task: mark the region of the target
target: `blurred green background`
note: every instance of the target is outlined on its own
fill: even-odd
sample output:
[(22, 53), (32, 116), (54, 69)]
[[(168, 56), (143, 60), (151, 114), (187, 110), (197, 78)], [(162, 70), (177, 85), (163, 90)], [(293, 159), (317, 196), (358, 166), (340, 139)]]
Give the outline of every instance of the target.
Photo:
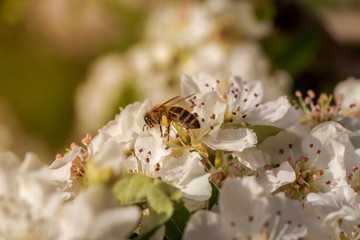
[[(123, 52), (134, 43), (141, 41), (148, 15), (154, 10), (162, 7), (163, 1), (135, 1), (131, 3), (125, 1), (97, 0), (1, 0), (0, 5), (0, 123), (4, 133), (1, 137), (11, 139), (4, 143), (3, 150), (13, 150), (23, 157), (26, 151), (36, 151), (45, 161), (50, 162), (58, 151), (60, 152), (73, 141), (78, 141), (82, 138), (75, 133), (75, 96), (78, 85), (86, 79), (90, 67), (98, 57), (111, 52)], [(293, 89), (305, 90), (312, 87), (317, 93), (324, 91), (331, 92), (337, 81), (343, 80), (348, 76), (360, 77), (360, 0), (305, 0), (301, 1), (283, 0), (279, 1), (257, 0), (254, 14), (261, 20), (272, 22), (274, 28), (269, 34), (258, 40), (274, 67), (286, 70), (292, 77), (294, 81)], [(137, 94), (135, 89), (123, 97), (119, 96), (118, 105), (123, 107), (135, 100)], [(118, 107), (113, 107), (114, 114), (118, 112)], [(88, 130), (95, 134), (95, 129)]]

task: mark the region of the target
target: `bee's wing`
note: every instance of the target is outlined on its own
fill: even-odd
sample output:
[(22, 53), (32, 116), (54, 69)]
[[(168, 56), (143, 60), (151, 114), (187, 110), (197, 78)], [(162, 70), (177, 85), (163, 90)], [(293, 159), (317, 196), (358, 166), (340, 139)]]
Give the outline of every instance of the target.
[(158, 109), (163, 106), (165, 106), (165, 105), (169, 107), (170, 106), (174, 105), (181, 102), (186, 99), (193, 96), (194, 95), (196, 94), (192, 94), (190, 95), (189, 95), (185, 97), (177, 96), (168, 100), (162, 104), (156, 109)]

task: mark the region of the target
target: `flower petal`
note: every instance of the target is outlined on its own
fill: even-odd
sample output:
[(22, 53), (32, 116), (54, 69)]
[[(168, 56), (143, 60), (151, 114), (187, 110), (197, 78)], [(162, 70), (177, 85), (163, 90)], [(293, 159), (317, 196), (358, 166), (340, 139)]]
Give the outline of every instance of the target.
[(242, 152), (244, 149), (252, 147), (257, 143), (257, 139), (256, 135), (252, 130), (245, 128), (241, 128), (237, 129), (226, 129), (220, 130), (216, 138), (212, 136), (206, 137), (203, 141), (206, 145), (215, 150), (219, 149), (220, 150), (227, 151)]
[(268, 102), (261, 104), (248, 113), (246, 118), (246, 122), (253, 125), (268, 125), (280, 127), (285, 128), (292, 126), (300, 117), (298, 113), (290, 104), (286, 96), (282, 96), (276, 100)]

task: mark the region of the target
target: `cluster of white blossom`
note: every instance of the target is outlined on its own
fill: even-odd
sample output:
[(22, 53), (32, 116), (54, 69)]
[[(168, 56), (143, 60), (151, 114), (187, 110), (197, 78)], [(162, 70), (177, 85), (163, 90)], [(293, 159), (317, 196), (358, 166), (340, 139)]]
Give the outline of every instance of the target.
[[(358, 142), (360, 119), (359, 80), (351, 79), (340, 83), (335, 89), (336, 99), (332, 105), (332, 95), (321, 94), (317, 101), (313, 91), (309, 90), (306, 97), (296, 91), (297, 98), (292, 105), (285, 95), (271, 101), (263, 101), (264, 90), (261, 82), (255, 81), (246, 82), (236, 75), (226, 79), (217, 79), (205, 73), (192, 76), (181, 75), (181, 88), (184, 106), (177, 117), (172, 114), (171, 103), (161, 111), (148, 100), (131, 104), (100, 130), (94, 138), (89, 134), (83, 139), (81, 147), (74, 142), (64, 155), (58, 154), (55, 161), (49, 166), (43, 165), (35, 155), (29, 153), (22, 162), (13, 154), (8, 152), (0, 153), (0, 239), (124, 239), (129, 238), (180, 239), (360, 239), (360, 150)], [(152, 117), (157, 124), (151, 125), (144, 119), (145, 115)], [(188, 126), (189, 119), (200, 124), (195, 128)]]
[(149, 98), (157, 102), (164, 101), (174, 95), (179, 95), (178, 88), (179, 83), (178, 76), (183, 72), (193, 75), (202, 72), (206, 72), (217, 78), (233, 75), (238, 75), (243, 77), (245, 81), (261, 81), (269, 91), (265, 92), (264, 98), (271, 100), (288, 93), (291, 83), (291, 78), (286, 72), (275, 68), (264, 54), (258, 42), (259, 38), (263, 37), (272, 30), (271, 21), (259, 21), (254, 13), (256, 4), (252, 1), (246, 0), (241, 1), (225, 0), (207, 0), (205, 1), (161, 1), (158, 7), (152, 9), (145, 20), (144, 33), (140, 42), (131, 45), (124, 53), (112, 52), (101, 56), (92, 64), (86, 80), (79, 88), (76, 97), (76, 114), (78, 119), (80, 132), (88, 132), (98, 128), (111, 118), (119, 103), (119, 99), (130, 91), (140, 99)]

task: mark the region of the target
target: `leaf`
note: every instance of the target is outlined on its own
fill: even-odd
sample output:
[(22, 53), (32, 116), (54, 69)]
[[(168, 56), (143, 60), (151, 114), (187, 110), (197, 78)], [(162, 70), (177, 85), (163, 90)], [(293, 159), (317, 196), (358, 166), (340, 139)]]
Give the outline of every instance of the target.
[(257, 136), (258, 140), (258, 141), (257, 145), (261, 144), (262, 141), (266, 139), (266, 138), (270, 136), (274, 136), (278, 134), (280, 131), (284, 130), (284, 129), (272, 126), (262, 125), (256, 125), (248, 127), (253, 130)]
[(179, 203), (183, 193), (178, 189), (158, 179), (139, 174), (124, 174), (121, 179), (114, 184), (113, 191), (115, 196), (119, 202), (125, 205), (141, 203), (145, 203), (148, 208), (150, 213), (149, 220), (149, 224), (145, 227), (141, 229), (141, 234), (137, 237), (140, 239), (148, 239), (157, 231), (155, 230), (168, 221), (173, 214), (174, 209), (173, 205)]
[(213, 205), (217, 204), (219, 191), (217, 187), (211, 182), (210, 182), (212, 189), (212, 193), (210, 199), (208, 201), (207, 208), (206, 206), (207, 210), (212, 210), (210, 209), (214, 206)]
[(188, 221), (191, 215), (184, 205), (180, 205), (175, 209), (173, 214), (170, 219), (166, 222), (165, 227), (165, 235), (168, 240), (179, 240), (181, 239)]
[(150, 214), (150, 223), (149, 228), (150, 230), (159, 226), (163, 224), (172, 216), (173, 212), (173, 206), (171, 200), (162, 192), (160, 188), (153, 187), (148, 189), (147, 198), (149, 204)]
[(146, 186), (147, 186), (151, 185), (152, 179), (143, 175), (137, 174), (124, 174), (122, 178), (114, 184), (113, 190), (114, 194), (117, 199), (121, 204), (128, 205), (138, 203), (146, 200), (147, 190)]

